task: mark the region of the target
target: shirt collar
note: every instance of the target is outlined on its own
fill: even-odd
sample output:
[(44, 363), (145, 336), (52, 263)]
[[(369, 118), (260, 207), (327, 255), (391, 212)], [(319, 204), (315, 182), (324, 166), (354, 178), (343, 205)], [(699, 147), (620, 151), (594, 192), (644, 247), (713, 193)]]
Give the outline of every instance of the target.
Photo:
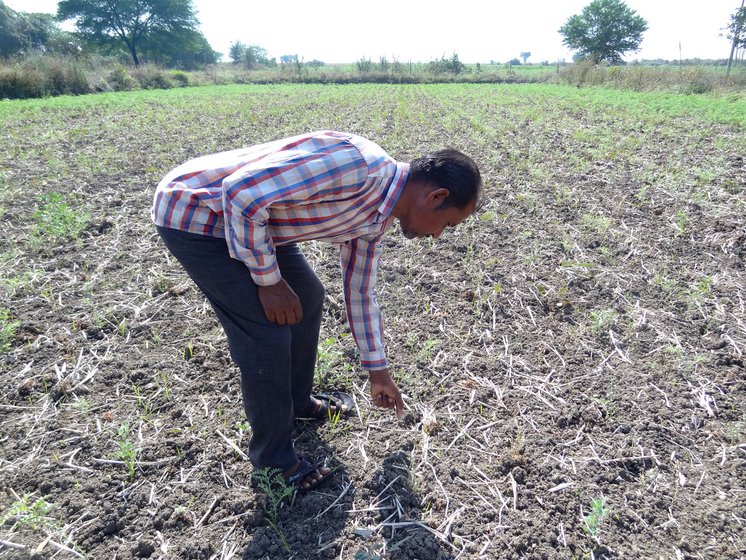
[(383, 217), (389, 217), (402, 191), (408, 176), (409, 170), (409, 163), (396, 162), (396, 172), (388, 188), (382, 204), (379, 206), (378, 211)]

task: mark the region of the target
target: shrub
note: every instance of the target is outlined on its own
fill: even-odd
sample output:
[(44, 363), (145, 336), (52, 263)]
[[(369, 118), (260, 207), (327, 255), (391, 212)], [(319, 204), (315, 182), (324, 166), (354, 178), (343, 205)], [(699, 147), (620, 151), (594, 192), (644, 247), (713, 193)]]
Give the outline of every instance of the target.
[(160, 67), (150, 64), (145, 64), (133, 69), (132, 73), (134, 78), (143, 89), (168, 89), (174, 86), (168, 73)]
[(127, 69), (121, 65), (117, 65), (108, 75), (107, 79), (110, 86), (114, 91), (128, 91), (134, 89), (137, 84), (136, 80), (130, 75)]
[(19, 64), (15, 64), (11, 66), (0, 67), (0, 98), (13, 99), (35, 98), (47, 96), (51, 93), (47, 80), (43, 73), (39, 69), (31, 68), (27, 68)]
[(189, 75), (182, 71), (172, 71), (170, 75), (171, 79), (176, 83), (177, 87), (184, 87), (188, 86), (190, 82)]

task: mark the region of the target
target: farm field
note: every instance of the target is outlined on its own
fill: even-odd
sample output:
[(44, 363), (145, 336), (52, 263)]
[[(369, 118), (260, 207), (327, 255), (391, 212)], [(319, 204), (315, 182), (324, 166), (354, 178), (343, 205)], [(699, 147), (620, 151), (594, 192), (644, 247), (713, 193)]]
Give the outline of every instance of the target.
[[(226, 86), (0, 103), (0, 486), (0, 558), (18, 559), (452, 559), (746, 559), (746, 97), (741, 94), (690, 96), (557, 87), (551, 85)], [(345, 389), (357, 398), (358, 416), (337, 422), (297, 425), (297, 449), (336, 468), (331, 483), (272, 508), (272, 501), (251, 482), (251, 467), (245, 455), (250, 432), (243, 415), (239, 376), (212, 311), (158, 239), (149, 217), (154, 186), (165, 172), (188, 158), (318, 129), (340, 129), (369, 137), (401, 161), (448, 145), (462, 150), (480, 163), (488, 197), (484, 206), (470, 219), (438, 240), (406, 240), (395, 227), (386, 238), (378, 294), (385, 321), (388, 354), (408, 407), (402, 420), (372, 407), (344, 314), (337, 248), (307, 243), (303, 249), (328, 288), (316, 386)]]

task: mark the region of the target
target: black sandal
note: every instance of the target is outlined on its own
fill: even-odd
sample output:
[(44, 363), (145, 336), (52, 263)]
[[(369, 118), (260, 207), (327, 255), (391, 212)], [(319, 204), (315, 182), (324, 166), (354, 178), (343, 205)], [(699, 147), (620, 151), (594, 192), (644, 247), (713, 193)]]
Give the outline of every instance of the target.
[[(339, 391), (330, 391), (332, 392), (321, 393), (312, 395), (312, 397), (320, 402), (320, 406), (315, 411), (297, 418), (299, 420), (329, 420), (335, 417), (339, 413), (340, 417), (348, 417), (354, 413), (354, 401), (351, 395), (347, 393)], [(336, 407), (336, 412), (332, 412), (330, 407)]]
[[(326, 480), (332, 476), (333, 472), (323, 475), (318, 469), (324, 466), (323, 462), (313, 464), (303, 457), (299, 457), (300, 463), (293, 474), (285, 478), (286, 483), (291, 486), (295, 486), (300, 491), (305, 491), (313, 489), (317, 487)], [(321, 476), (321, 478), (309, 484), (307, 488), (301, 486), (307, 476), (317, 471)]]

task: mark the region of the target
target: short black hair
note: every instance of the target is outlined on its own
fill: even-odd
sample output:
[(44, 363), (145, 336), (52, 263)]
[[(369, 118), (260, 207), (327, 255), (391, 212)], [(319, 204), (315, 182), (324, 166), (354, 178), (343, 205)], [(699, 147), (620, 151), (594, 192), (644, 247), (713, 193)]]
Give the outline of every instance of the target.
[(412, 161), (410, 165), (408, 180), (440, 188), (448, 189), (449, 195), (443, 204), (443, 208), (455, 207), (462, 210), (474, 202), (475, 209), (481, 205), (482, 191), (482, 180), (478, 166), (470, 157), (453, 148), (448, 148), (427, 154)]

